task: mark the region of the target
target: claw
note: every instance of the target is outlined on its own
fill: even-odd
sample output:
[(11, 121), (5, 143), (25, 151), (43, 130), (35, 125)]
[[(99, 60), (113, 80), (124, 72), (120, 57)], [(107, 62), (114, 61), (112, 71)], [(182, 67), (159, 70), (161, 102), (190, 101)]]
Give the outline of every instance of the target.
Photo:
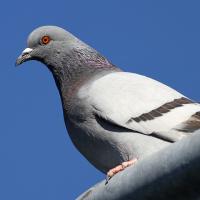
[(107, 175), (106, 178), (105, 186), (107, 183), (108, 185), (108, 181), (113, 177), (111, 177)]

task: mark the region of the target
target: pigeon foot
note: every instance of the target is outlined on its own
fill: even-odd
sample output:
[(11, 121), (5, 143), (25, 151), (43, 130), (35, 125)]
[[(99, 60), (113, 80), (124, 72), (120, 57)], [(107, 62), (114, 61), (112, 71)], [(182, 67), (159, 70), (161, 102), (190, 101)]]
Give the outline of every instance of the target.
[(121, 171), (122, 171), (126, 168), (130, 166), (135, 164), (136, 163), (138, 159), (136, 158), (128, 161), (123, 162), (122, 164), (118, 165), (115, 167), (109, 170), (107, 174), (106, 183), (116, 174)]

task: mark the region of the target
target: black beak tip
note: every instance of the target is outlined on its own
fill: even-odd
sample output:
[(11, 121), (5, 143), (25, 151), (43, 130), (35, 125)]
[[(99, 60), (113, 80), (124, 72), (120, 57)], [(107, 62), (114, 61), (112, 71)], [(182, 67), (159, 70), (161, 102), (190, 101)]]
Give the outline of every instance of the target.
[(27, 61), (32, 59), (31, 52), (34, 50), (30, 48), (26, 48), (22, 53), (17, 59), (15, 63), (15, 66), (18, 66)]
[(25, 55), (20, 55), (17, 59), (15, 63), (15, 65), (16, 67), (27, 61), (32, 59), (33, 58), (29, 55), (31, 54), (23, 54)]

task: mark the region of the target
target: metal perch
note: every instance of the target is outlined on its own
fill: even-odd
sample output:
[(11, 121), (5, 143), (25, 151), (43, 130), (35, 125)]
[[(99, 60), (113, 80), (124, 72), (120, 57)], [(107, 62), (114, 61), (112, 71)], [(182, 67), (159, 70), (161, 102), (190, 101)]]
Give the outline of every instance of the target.
[(92, 187), (75, 200), (156, 200), (154, 199), (163, 200), (200, 200), (200, 130), (199, 132), (178, 142), (173, 144), (162, 150), (141, 160), (134, 166), (132, 166), (114, 176), (106, 185), (105, 180)]

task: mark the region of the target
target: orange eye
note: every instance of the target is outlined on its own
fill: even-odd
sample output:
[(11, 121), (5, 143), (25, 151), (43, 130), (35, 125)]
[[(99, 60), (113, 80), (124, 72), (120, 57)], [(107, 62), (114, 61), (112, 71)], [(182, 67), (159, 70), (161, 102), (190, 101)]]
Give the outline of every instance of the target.
[(51, 41), (51, 38), (48, 36), (43, 36), (41, 40), (42, 44), (46, 45), (47, 44)]

